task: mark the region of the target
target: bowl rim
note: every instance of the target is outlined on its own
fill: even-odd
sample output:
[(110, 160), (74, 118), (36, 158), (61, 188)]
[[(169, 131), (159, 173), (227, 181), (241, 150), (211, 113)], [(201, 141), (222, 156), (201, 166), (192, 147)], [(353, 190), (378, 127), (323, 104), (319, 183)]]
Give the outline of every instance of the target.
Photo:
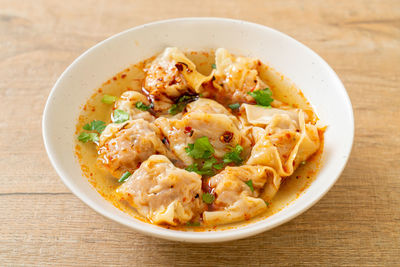
[[(133, 27), (111, 36), (89, 48), (74, 60), (63, 72), (59, 77), (50, 92), (45, 105), (42, 118), (42, 132), (44, 144), (47, 154), (52, 165), (58, 175), (71, 192), (83, 202), (97, 212), (105, 217), (144, 234), (168, 240), (198, 243), (202, 243), (221, 242), (240, 239), (258, 234), (276, 227), (285, 223), (305, 212), (319, 201), (332, 187), (338, 179), (346, 166), (352, 150), (354, 139), (354, 115), (352, 105), (350, 99), (344, 86), (339, 77), (325, 60), (310, 48), (288, 35), (272, 28), (259, 24), (242, 20), (228, 18), (212, 17), (187, 17), (183, 18), (175, 18), (151, 22)], [(69, 71), (83, 58), (94, 50), (115, 38), (136, 30), (160, 24), (183, 22), (198, 22), (201, 21), (209, 21), (235, 23), (240, 23), (252, 27), (261, 28), (272, 32), (295, 43), (314, 55), (319, 64), (325, 65), (325, 66), (332, 78), (336, 80), (338, 89), (341, 90), (347, 110), (350, 112), (350, 119), (351, 127), (348, 131), (351, 144), (347, 147), (346, 154), (341, 166), (338, 167), (334, 179), (332, 179), (330, 184), (324, 187), (307, 202), (281, 219), (266, 225), (261, 223), (250, 228), (244, 227), (240, 227), (230, 230), (203, 232), (179, 231), (167, 229), (161, 227), (151, 228), (142, 228), (136, 221), (121, 221), (89, 199), (85, 194), (81, 194), (69, 180), (67, 175), (55, 160), (56, 154), (53, 146), (48, 142), (47, 137), (51, 134), (47, 123), (48, 111), (51, 104), (51, 100), (61, 82)]]

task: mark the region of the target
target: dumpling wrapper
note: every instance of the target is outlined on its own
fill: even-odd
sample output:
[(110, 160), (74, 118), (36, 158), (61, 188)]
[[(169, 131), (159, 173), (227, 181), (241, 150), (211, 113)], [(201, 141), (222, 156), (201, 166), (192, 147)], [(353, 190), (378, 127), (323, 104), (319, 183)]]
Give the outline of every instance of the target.
[(150, 103), (146, 96), (141, 93), (134, 91), (125, 91), (115, 103), (115, 108), (118, 109), (122, 110), (128, 113), (129, 115), (130, 120), (141, 119), (143, 119), (152, 123), (155, 119), (156, 118), (147, 111), (143, 111), (135, 107), (136, 103), (141, 102), (149, 107)]
[(201, 93), (200, 87), (203, 83), (211, 80), (213, 76), (213, 72), (207, 76), (203, 75), (196, 70), (196, 65), (184, 55), (185, 54), (178, 49), (174, 47), (170, 48), (167, 48), (164, 53), (165, 55), (169, 55), (170, 59), (176, 64), (180, 64), (183, 69), (181, 72), (190, 88), (191, 88), (197, 93)]
[[(262, 166), (252, 166), (245, 165), (238, 167), (228, 167), (220, 173), (210, 178), (209, 185), (214, 191), (216, 198), (213, 204), (215, 210), (203, 212), (203, 220), (206, 225), (214, 225), (231, 223), (244, 220), (248, 220), (253, 217), (263, 212), (267, 209), (266, 201), (269, 202), (277, 192), (280, 186), (281, 180), (273, 168)], [(247, 183), (251, 180), (254, 192)]]
[[(156, 119), (154, 123), (160, 129), (162, 133), (168, 140), (170, 148), (179, 159), (187, 166), (188, 166), (194, 163), (193, 158), (186, 153), (185, 149), (189, 143), (194, 143), (196, 139), (206, 136), (213, 147), (215, 151), (214, 154), (217, 157), (222, 157), (234, 147), (238, 144), (245, 146), (249, 146), (250, 143), (248, 139), (242, 135), (234, 121), (229, 116), (222, 114), (216, 114), (200, 112), (188, 112), (180, 119), (170, 119), (162, 117)], [(220, 137), (229, 131), (232, 135), (230, 142), (224, 142)]]
[(259, 59), (244, 57), (236, 57), (231, 54), (224, 48), (217, 48), (215, 55), (216, 68), (214, 76), (213, 85), (216, 90), (217, 91), (211, 92), (217, 98), (221, 96), (231, 98), (228, 102), (232, 103), (243, 102), (254, 102), (254, 99), (249, 95), (247, 93), (254, 90), (264, 89), (270, 87), (260, 79), (257, 67), (259, 63)]
[(225, 107), (216, 101), (211, 99), (205, 98), (199, 98), (199, 99), (188, 104), (186, 107), (187, 112), (190, 113), (196, 112), (198, 113), (219, 114), (223, 114), (225, 115), (234, 117)]
[(100, 136), (99, 140), (97, 164), (99, 167), (111, 173), (114, 177), (118, 178), (127, 171), (134, 172), (142, 162), (146, 160), (152, 155), (156, 153), (166, 155), (172, 159), (176, 159), (175, 155), (170, 151), (167, 148), (161, 141), (161, 134), (159, 130), (154, 124), (142, 119), (137, 119), (135, 120), (130, 120), (123, 123), (111, 123), (106, 127)]
[(145, 80), (145, 88), (151, 95), (158, 91), (169, 97), (178, 97), (189, 90), (199, 93), (199, 89), (202, 84), (203, 83), (212, 79), (213, 74), (205, 76), (198, 72), (194, 63), (186, 57), (182, 51), (175, 47), (168, 47), (152, 62), (147, 72)]
[(189, 172), (183, 169), (175, 167), (168, 158), (162, 155), (152, 155), (149, 159), (142, 163), (139, 169), (138, 169), (116, 190), (121, 199), (125, 200), (141, 214), (155, 224), (164, 224), (175, 225), (184, 224), (194, 219), (198, 219), (199, 214), (203, 211), (204, 205), (201, 200), (201, 184), (202, 186), (201, 176), (193, 172)]
[(297, 109), (289, 110), (285, 110), (274, 108), (269, 108), (256, 105), (244, 104), (242, 104), (241, 109), (244, 110), (248, 122), (255, 125), (263, 125), (265, 126), (269, 124), (276, 115), (280, 115), (287, 116), (292, 120), (294, 124), (298, 127), (299, 113)]
[(259, 114), (253, 113), (252, 107), (245, 109), (250, 111), (249, 121), (258, 122), (257, 124), (260, 125), (266, 124), (265, 129), (258, 127), (253, 127), (253, 136), (255, 144), (248, 160), (246, 164), (253, 165), (258, 165), (269, 166), (275, 169), (280, 176), (290, 176), (301, 162), (305, 160), (317, 151), (320, 145), (318, 131), (315, 125), (309, 124), (305, 124), (304, 117), (304, 113), (300, 110), (297, 111), (298, 117), (298, 121), (294, 120), (294, 115), (285, 111), (281, 112), (277, 111), (271, 116), (268, 111), (260, 110)]

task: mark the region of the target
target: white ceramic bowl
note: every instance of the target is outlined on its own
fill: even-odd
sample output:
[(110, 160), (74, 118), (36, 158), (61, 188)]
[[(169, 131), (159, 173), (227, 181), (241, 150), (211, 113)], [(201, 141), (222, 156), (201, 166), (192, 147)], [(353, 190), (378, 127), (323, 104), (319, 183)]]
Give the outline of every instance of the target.
[[(297, 216), (315, 204), (335, 183), (345, 166), (352, 147), (354, 131), (354, 125), (352, 107), (346, 91), (338, 77), (325, 61), (314, 52), (299, 42), (284, 34), (264, 26), (242, 21), (218, 18), (185, 18), (157, 22), (136, 27), (111, 37), (89, 49), (74, 61), (64, 72), (53, 87), (46, 104), (43, 117), (43, 136), (46, 149), (52, 164), (63, 181), (74, 194), (99, 213), (126, 226), (146, 234), (166, 239), (191, 242), (217, 242), (242, 238), (262, 232), (277, 226)], [(142, 222), (125, 214), (101, 197), (82, 174), (77, 160), (74, 155), (74, 132), (80, 108), (94, 91), (105, 81), (129, 65), (140, 61), (161, 51), (168, 46), (174, 46), (184, 49), (205, 50), (223, 47), (236, 54), (256, 57), (265, 62), (290, 79), (300, 88), (306, 97), (313, 105), (323, 124), (329, 125), (325, 135), (325, 146), (322, 167), (316, 179), (297, 200), (281, 211), (263, 220), (236, 229), (210, 232), (185, 232), (166, 229)]]

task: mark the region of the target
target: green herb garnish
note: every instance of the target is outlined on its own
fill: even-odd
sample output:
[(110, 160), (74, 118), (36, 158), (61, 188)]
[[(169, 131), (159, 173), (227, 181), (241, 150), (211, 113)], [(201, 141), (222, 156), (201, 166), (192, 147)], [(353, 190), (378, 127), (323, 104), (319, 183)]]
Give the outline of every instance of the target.
[(140, 110), (145, 111), (149, 110), (150, 108), (150, 106), (145, 105), (143, 102), (139, 101), (140, 102), (136, 102), (135, 107)]
[(257, 104), (263, 106), (270, 107), (271, 102), (273, 102), (272, 93), (270, 89), (269, 88), (265, 88), (265, 89), (253, 91), (254, 92), (248, 92), (248, 94), (254, 98)]
[(174, 115), (183, 111), (187, 104), (196, 100), (199, 97), (196, 95), (184, 95), (180, 97), (176, 103), (172, 105), (170, 109), (168, 111), (169, 114)]
[(93, 121), (89, 123), (84, 125), (83, 128), (84, 129), (90, 131), (97, 131), (98, 133), (102, 133), (102, 132), (106, 127), (106, 123), (102, 121), (98, 120), (93, 120)]
[(213, 157), (212, 157), (208, 159), (204, 162), (203, 167), (203, 169), (208, 169), (206, 170), (210, 169), (211, 170), (213, 166), (213, 164), (217, 162), (217, 160)]
[(112, 119), (114, 123), (122, 123), (128, 120), (129, 118), (129, 114), (126, 112), (122, 110), (118, 109), (114, 110), (114, 111)]
[(267, 206), (267, 208), (270, 204), (270, 203), (264, 200), (264, 201)]
[(79, 136), (78, 135), (78, 140), (82, 142), (86, 143), (90, 141), (96, 143), (98, 143), (99, 139), (99, 135), (97, 134), (101, 134), (106, 127), (106, 123), (102, 121), (96, 120), (91, 121), (93, 122), (88, 123), (83, 126), (83, 129), (89, 131), (95, 131), (98, 133), (92, 133), (94, 132), (89, 133), (85, 132), (81, 132)]
[(212, 69), (216, 69), (216, 64), (213, 64), (211, 65)]
[(106, 104), (112, 104), (116, 101), (117, 97), (115, 96), (105, 94), (105, 96), (104, 94), (101, 101)]
[(192, 172), (196, 172), (197, 173), (199, 172), (198, 165), (197, 163), (194, 163), (185, 168), (185, 170)]
[(78, 140), (84, 143), (86, 143), (90, 141), (95, 142), (93, 143), (97, 143), (99, 140), (98, 134), (96, 133), (89, 133), (83, 132), (78, 136)]
[(188, 222), (187, 221), (186, 226), (200, 226), (200, 222)]
[(245, 182), (248, 187), (249, 185), (249, 187), (252, 193), (253, 191), (254, 193), (253, 181), (251, 180), (249, 180)]
[(178, 113), (183, 111), (184, 107), (184, 106), (177, 104), (173, 104), (169, 110), (168, 109), (168, 113), (172, 115), (176, 115)]
[(214, 164), (213, 167), (214, 168), (218, 170), (220, 170), (226, 165), (224, 163), (220, 163), (218, 164)]
[(215, 200), (215, 196), (212, 194), (208, 193), (204, 193), (203, 195), (202, 193), (202, 199), (206, 204), (210, 204)]
[(240, 108), (240, 103), (234, 103), (227, 106), (229, 107), (229, 108), (233, 110), (236, 110)]
[(128, 171), (124, 173), (118, 181), (120, 183), (125, 182), (131, 175), (132, 174)]
[(212, 165), (218, 161), (214, 158), (212, 157), (204, 161), (203, 165), (200, 169), (198, 163), (193, 163), (195, 164), (190, 165), (185, 169), (188, 171), (195, 172), (201, 175), (205, 175), (210, 176), (214, 175), (215, 171), (214, 173), (213, 167), (216, 165)]
[(195, 159), (207, 159), (211, 157), (214, 153), (214, 149), (210, 143), (208, 137), (204, 136), (195, 140), (195, 143), (187, 145), (189, 146), (185, 148), (186, 153), (188, 154)]
[(240, 155), (243, 151), (243, 147), (239, 145), (236, 145), (236, 147), (232, 148), (231, 152), (226, 153), (224, 156), (223, 161), (225, 164), (229, 164), (229, 163), (233, 162), (237, 165), (241, 164), (243, 160), (240, 156)]

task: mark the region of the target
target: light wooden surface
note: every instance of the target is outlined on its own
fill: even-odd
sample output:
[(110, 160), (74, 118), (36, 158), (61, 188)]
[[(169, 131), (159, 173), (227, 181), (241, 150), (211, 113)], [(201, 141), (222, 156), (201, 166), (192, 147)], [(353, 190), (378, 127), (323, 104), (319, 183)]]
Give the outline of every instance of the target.
[[(131, 1), (117, 0), (109, 1), (85, 0), (54, 1), (50, 0), (32, 1), (0, 0), (0, 265), (98, 266), (103, 265), (166, 266), (306, 265), (360, 265), (399, 266), (400, 254), (400, 33), (400, 1), (297, 1), (221, 1), (217, 0)], [(171, 242), (148, 237), (132, 231), (97, 214), (68, 191), (58, 177), (49, 162), (42, 143), (41, 126), (42, 113), (48, 93), (59, 75), (81, 53), (103, 39), (128, 28), (156, 20), (185, 16), (216, 16), (242, 19), (266, 25), (287, 33), (315, 50), (334, 68), (346, 86), (354, 107), (356, 127), (355, 141), (351, 157), (339, 181), (319, 203), (297, 218), (275, 229), (248, 239), (226, 243), (197, 245)]]

